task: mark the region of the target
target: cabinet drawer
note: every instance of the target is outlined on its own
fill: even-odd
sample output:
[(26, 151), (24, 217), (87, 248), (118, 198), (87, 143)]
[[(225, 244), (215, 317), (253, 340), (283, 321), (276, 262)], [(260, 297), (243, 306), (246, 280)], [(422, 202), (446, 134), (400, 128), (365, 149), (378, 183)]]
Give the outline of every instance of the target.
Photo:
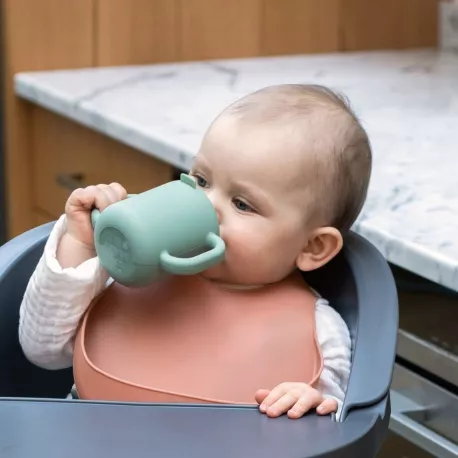
[(57, 220), (57, 216), (53, 216), (40, 209), (33, 209), (32, 214), (32, 223), (33, 227), (36, 227), (53, 221)]
[(390, 430), (400, 437), (433, 456), (440, 458), (449, 458), (458, 457), (458, 397), (450, 392), (417, 374), (397, 364), (395, 368), (391, 389), (391, 409)]
[(394, 267), (393, 271), (395, 275), (399, 300), (399, 326), (397, 348), (397, 355), (412, 364), (458, 387), (458, 334), (456, 330), (456, 322), (458, 318), (458, 293), (447, 289), (439, 285), (399, 268)]
[(34, 205), (51, 215), (58, 216), (63, 213), (66, 200), (73, 189), (94, 184), (117, 182), (121, 183), (129, 193), (138, 193), (170, 181), (173, 173), (172, 167), (149, 156), (61, 117), (36, 107), (33, 114), (32, 144)]

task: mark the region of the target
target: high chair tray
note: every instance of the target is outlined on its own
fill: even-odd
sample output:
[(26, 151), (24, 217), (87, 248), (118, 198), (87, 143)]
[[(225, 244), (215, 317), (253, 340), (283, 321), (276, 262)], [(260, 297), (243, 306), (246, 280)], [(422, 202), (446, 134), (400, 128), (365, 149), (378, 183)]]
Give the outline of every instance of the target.
[(376, 428), (376, 416), (369, 418), (367, 411), (363, 414), (353, 413), (344, 423), (335, 423), (328, 417), (318, 417), (313, 414), (298, 420), (290, 420), (285, 417), (270, 419), (251, 407), (146, 405), (135, 405), (65, 401), (50, 401), (5, 399), (0, 402), (0, 457), (5, 458), (82, 458), (102, 457), (113, 458), (149, 458), (153, 457), (182, 458), (238, 457), (263, 458), (299, 458), (336, 456), (340, 458), (375, 456), (375, 451), (371, 449)]

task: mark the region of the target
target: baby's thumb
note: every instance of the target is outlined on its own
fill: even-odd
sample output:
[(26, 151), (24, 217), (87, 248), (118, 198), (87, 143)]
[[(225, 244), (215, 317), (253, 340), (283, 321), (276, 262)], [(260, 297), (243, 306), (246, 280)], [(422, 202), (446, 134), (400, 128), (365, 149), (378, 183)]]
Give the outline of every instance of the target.
[(270, 390), (262, 389), (261, 389), (257, 391), (255, 395), (255, 399), (258, 404), (261, 404), (268, 395), (270, 392)]

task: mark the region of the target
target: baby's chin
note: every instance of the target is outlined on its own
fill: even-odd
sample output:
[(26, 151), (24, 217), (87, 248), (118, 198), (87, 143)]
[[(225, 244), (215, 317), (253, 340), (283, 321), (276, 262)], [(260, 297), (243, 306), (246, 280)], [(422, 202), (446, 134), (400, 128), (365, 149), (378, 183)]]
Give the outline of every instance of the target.
[(242, 276), (233, 274), (226, 264), (224, 263), (218, 265), (206, 270), (200, 274), (199, 273), (200, 277), (213, 282), (218, 283), (237, 286), (250, 286), (254, 285), (259, 286), (263, 284), (262, 282), (260, 283), (253, 278), (246, 277), (242, 278)]
[(209, 280), (221, 282), (228, 282), (231, 278), (231, 276), (228, 271), (226, 267), (221, 264), (212, 267), (199, 274), (202, 278)]

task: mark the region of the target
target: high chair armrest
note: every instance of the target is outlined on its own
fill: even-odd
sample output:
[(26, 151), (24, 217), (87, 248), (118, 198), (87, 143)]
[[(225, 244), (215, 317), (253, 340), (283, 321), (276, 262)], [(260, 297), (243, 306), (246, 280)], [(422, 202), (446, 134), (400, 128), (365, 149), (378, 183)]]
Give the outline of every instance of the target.
[(345, 242), (345, 257), (353, 274), (355, 281), (359, 307), (357, 319), (358, 323), (356, 336), (354, 342), (352, 367), (346, 394), (342, 408), (341, 420), (343, 420), (353, 408), (373, 406), (388, 395), (393, 375), (397, 341), (398, 321), (398, 297), (394, 279), (390, 267), (379, 251), (370, 242), (352, 232)]
[(345, 397), (341, 411), (340, 420), (344, 420), (353, 409), (375, 405), (387, 396), (392, 378), (396, 353), (398, 322), (398, 300), (395, 282), (389, 265), (380, 252), (369, 241), (351, 231), (345, 238), (342, 252), (322, 268), (304, 274), (306, 281), (316, 290), (325, 297), (344, 319), (350, 331), (352, 342), (352, 358), (351, 371)]

